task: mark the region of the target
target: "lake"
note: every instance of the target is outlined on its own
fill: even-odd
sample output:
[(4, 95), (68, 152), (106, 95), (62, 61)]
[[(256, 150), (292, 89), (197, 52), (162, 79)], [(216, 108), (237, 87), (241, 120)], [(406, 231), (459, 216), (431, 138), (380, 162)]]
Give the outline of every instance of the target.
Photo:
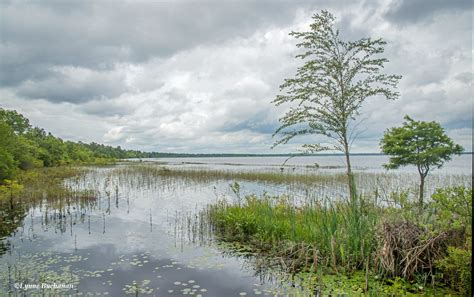
[[(149, 162), (161, 162), (170, 166), (182, 166), (200, 168), (200, 167), (217, 169), (234, 170), (250, 169), (253, 170), (280, 170), (281, 166), (288, 170), (293, 170), (303, 172), (320, 172), (324, 173), (345, 171), (345, 157), (341, 155), (330, 156), (326, 155), (320, 156), (297, 156), (292, 158), (279, 156), (277, 157), (270, 156), (260, 157), (209, 157), (195, 158), (191, 157), (183, 158), (157, 158), (145, 159)], [(388, 162), (388, 156), (384, 155), (355, 155), (351, 156), (352, 167), (355, 172), (388, 172), (381, 166)], [(440, 169), (434, 169), (431, 173), (438, 174), (466, 174), (468, 175), (472, 173), (472, 154), (464, 154), (459, 156), (455, 156)], [(412, 166), (408, 166), (397, 169), (397, 172), (417, 173), (416, 167)], [(285, 163), (285, 167), (281, 165)]]
[[(124, 164), (92, 168), (83, 178), (67, 180), (66, 184), (73, 189), (94, 189), (98, 199), (84, 203), (53, 205), (46, 203), (37, 204), (28, 209), (19, 227), (2, 241), (5, 248), (0, 260), (0, 296), (9, 292), (24, 293), (43, 293), (60, 292), (86, 296), (99, 295), (120, 296), (124, 295), (177, 296), (185, 295), (200, 296), (268, 296), (293, 294), (310, 289), (288, 280), (287, 276), (277, 271), (261, 271), (250, 257), (233, 253), (216, 241), (199, 217), (199, 213), (209, 204), (221, 200), (235, 201), (237, 195), (228, 187), (235, 179), (229, 178), (204, 179), (170, 176), (152, 176), (135, 168), (137, 164)], [(240, 157), (236, 158), (179, 158), (146, 160), (145, 166), (175, 169), (217, 171), (223, 172), (252, 171), (280, 172), (286, 157)], [(360, 189), (367, 193), (384, 188), (393, 190), (416, 189), (416, 172), (410, 168), (387, 173), (380, 166), (387, 160), (385, 156), (353, 156), (354, 170), (360, 174), (357, 180)], [(246, 180), (235, 180), (241, 183), (241, 195), (267, 193), (274, 195), (286, 194), (302, 199), (344, 198), (346, 185), (337, 180), (328, 180), (314, 186)], [(439, 186), (462, 184), (471, 185), (472, 154), (453, 158), (443, 169), (436, 170), (428, 180), (428, 192)], [(343, 156), (313, 156), (291, 158), (282, 169), (289, 174), (311, 173), (338, 174), (344, 171)], [(41, 284), (72, 286), (55, 290), (24, 287)]]

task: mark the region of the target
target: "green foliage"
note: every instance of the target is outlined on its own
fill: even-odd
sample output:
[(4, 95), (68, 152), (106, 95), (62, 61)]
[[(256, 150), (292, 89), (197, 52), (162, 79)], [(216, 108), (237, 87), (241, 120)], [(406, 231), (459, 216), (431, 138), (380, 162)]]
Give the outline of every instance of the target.
[(9, 200), (10, 208), (11, 209), (13, 209), (15, 205), (15, 201), (18, 196), (23, 190), (23, 186), (16, 181), (14, 180), (9, 180), (7, 179), (2, 181), (0, 185), (0, 201)]
[(18, 163), (14, 158), (13, 152), (15, 149), (17, 141), (16, 140), (16, 136), (8, 125), (0, 121), (0, 177), (0, 181), (4, 179), (11, 178), (16, 170)]
[(19, 184), (18, 182), (14, 180), (9, 180), (7, 179), (2, 181), (2, 184), (0, 184), (0, 199), (4, 199), (8, 198), (12, 196), (18, 196), (23, 190), (23, 185)]
[(405, 115), (405, 121), (402, 127), (395, 127), (386, 131), (381, 141), (381, 147), (383, 152), (390, 156), (389, 163), (384, 165), (388, 169), (395, 169), (402, 166), (413, 165), (417, 166), (420, 173), (426, 175), (431, 168), (441, 168), (445, 162), (450, 160), (453, 154), (459, 154), (463, 151), (462, 147), (454, 143), (446, 134), (440, 124), (434, 121), (430, 122), (416, 121)]
[(454, 247), (448, 247), (448, 255), (443, 259), (437, 262), (437, 266), (441, 271), (443, 279), (451, 285), (454, 289), (458, 290), (461, 294), (466, 295), (472, 296), (472, 288), (471, 283), (472, 277), (471, 273), (472, 253), (472, 248), (463, 249)]
[(16, 165), (17, 165), (13, 157), (8, 151), (1, 147), (0, 148), (0, 180), (3, 180), (12, 177), (15, 171)]
[(31, 126), (28, 119), (14, 110), (7, 110), (0, 108), (0, 182), (5, 179), (14, 177), (19, 168), (23, 170), (44, 166), (48, 167), (75, 164), (87, 164), (91, 163), (102, 164), (113, 162), (115, 159), (124, 158), (151, 157), (153, 153), (147, 153), (131, 150), (125, 150), (120, 147), (115, 147), (107, 146), (95, 143), (88, 144), (80, 142), (63, 141), (61, 138), (56, 137), (40, 128)]
[(274, 134), (282, 136), (273, 146), (286, 143), (297, 136), (320, 134), (326, 136), (332, 141), (332, 145), (307, 144), (302, 147), (307, 151), (312, 152), (326, 150), (337, 150), (343, 152), (346, 156), (347, 169), (349, 176), (349, 190), (352, 199), (355, 193), (355, 186), (351, 174), (350, 155), (350, 147), (355, 135), (350, 123), (358, 116), (361, 107), (367, 98), (374, 96), (381, 96), (387, 99), (396, 99), (400, 95), (395, 90), (401, 77), (397, 75), (387, 75), (382, 73), (385, 64), (389, 60), (378, 55), (383, 54), (386, 42), (381, 39), (364, 38), (354, 41), (345, 41), (341, 39), (338, 30), (334, 28), (335, 17), (326, 10), (312, 16), (313, 21), (308, 32), (293, 32), (289, 34), (299, 40), (297, 47), (304, 51), (295, 57), (304, 60), (304, 64), (297, 69), (295, 78), (286, 79), (280, 87), (283, 94), (277, 96), (273, 103), (278, 106), (282, 104), (290, 104), (291, 108), (280, 120), (281, 125)]
[(222, 238), (229, 241), (250, 242), (259, 247), (270, 246), (279, 246), (285, 242), (294, 245), (304, 244), (310, 246), (310, 250), (316, 251), (321, 258), (321, 262), (336, 269), (338, 265), (345, 269), (352, 270), (361, 267), (366, 259), (370, 254), (374, 246), (373, 237), (376, 220), (376, 216), (370, 207), (343, 202), (337, 203), (329, 203), (325, 206), (319, 205), (295, 207), (287, 197), (274, 197), (266, 196), (259, 198), (255, 196), (247, 196), (243, 205), (230, 205), (224, 202), (220, 202), (210, 208), (210, 219)]
[(431, 206), (437, 210), (437, 222), (445, 228), (460, 228), (464, 227), (469, 234), (471, 232), (472, 224), (472, 188), (467, 188), (460, 186), (451, 188), (437, 189), (436, 191), (432, 196), (433, 202)]
[(383, 166), (388, 169), (396, 169), (403, 166), (414, 165), (417, 167), (420, 177), (419, 202), (420, 211), (423, 205), (424, 180), (432, 168), (441, 168), (445, 162), (450, 160), (452, 155), (462, 153), (463, 149), (460, 145), (455, 144), (446, 134), (444, 130), (439, 123), (432, 121), (433, 122), (415, 121), (406, 114), (405, 121), (402, 127), (395, 127), (387, 130), (382, 138), (380, 143), (383, 153), (390, 155), (389, 162)]
[(3, 122), (10, 126), (17, 135), (22, 134), (23, 134), (28, 131), (31, 127), (31, 126), (28, 119), (14, 110), (7, 110), (0, 108), (0, 122)]

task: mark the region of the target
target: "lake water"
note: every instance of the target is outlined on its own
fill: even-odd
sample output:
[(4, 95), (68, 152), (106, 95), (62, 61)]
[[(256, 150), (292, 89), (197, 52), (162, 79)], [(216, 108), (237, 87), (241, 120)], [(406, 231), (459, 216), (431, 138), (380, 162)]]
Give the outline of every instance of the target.
[[(0, 257), (0, 297), (10, 292), (22, 294), (43, 293), (47, 295), (59, 292), (78, 295), (127, 296), (143, 295), (158, 296), (229, 296), (290, 295), (302, 289), (293, 286), (282, 276), (260, 272), (253, 264), (252, 259), (232, 254), (212, 240), (212, 235), (193, 232), (199, 211), (209, 204), (221, 199), (235, 201), (235, 195), (228, 186), (233, 180), (198, 181), (173, 177), (150, 177), (133, 170), (133, 166), (125, 165), (94, 168), (82, 179), (69, 181), (69, 186), (76, 189), (94, 189), (99, 197), (96, 201), (83, 204), (73, 204), (60, 206), (44, 203), (30, 208), (21, 222), (11, 235), (1, 240), (6, 250)], [(240, 158), (181, 158), (148, 160), (150, 166), (165, 166), (171, 168), (201, 169), (274, 171), (278, 172), (286, 157)], [(377, 187), (398, 190), (416, 186), (416, 173), (409, 169), (386, 175), (380, 165), (386, 161), (386, 156), (353, 156), (355, 172), (368, 173), (357, 180), (361, 188), (368, 192)], [(345, 185), (335, 182), (330, 182), (310, 188), (302, 186), (240, 180), (242, 195), (254, 193), (287, 194), (302, 197), (309, 195), (316, 197), (344, 195)], [(287, 172), (333, 173), (342, 172), (343, 158), (338, 156), (298, 157), (288, 160), (283, 170)], [(435, 185), (470, 184), (472, 155), (463, 155), (455, 158), (442, 169), (437, 170), (429, 182)], [(53, 290), (37, 288), (21, 289), (26, 285), (54, 284), (74, 287)], [(318, 162), (319, 168), (311, 167)], [(189, 218), (194, 218), (191, 224)]]
[[(345, 172), (345, 157), (341, 155), (330, 156), (326, 155), (320, 156), (299, 156), (288, 159), (288, 157), (235, 157), (171, 158), (157, 158), (145, 159), (145, 161), (152, 162), (161, 162), (171, 166), (220, 169), (229, 170), (279, 170), (283, 167), (286, 170), (315, 173)], [(382, 155), (355, 155), (350, 157), (352, 166), (355, 172), (388, 172), (381, 166), (388, 162), (388, 156)], [(457, 174), (472, 175), (472, 154), (464, 154), (459, 156), (455, 156), (440, 169), (434, 169), (431, 173), (438, 174)], [(397, 172), (417, 173), (416, 167), (412, 166), (407, 166), (394, 171)], [(281, 165), (285, 163), (285, 167)]]
[[(118, 175), (117, 170), (126, 166), (95, 169), (78, 183), (70, 183), (71, 187), (98, 190), (98, 201), (89, 205), (69, 205), (58, 209), (46, 203), (30, 209), (21, 224), (12, 235), (2, 240), (7, 249), (6, 253), (0, 256), (0, 297), (10, 292), (21, 293), (53, 294), (64, 293), (88, 296), (96, 295), (123, 296), (147, 295), (154, 296), (244, 296), (285, 294), (297, 290), (275, 280), (269, 281), (269, 275), (258, 275), (247, 258), (230, 255), (216, 243), (199, 240), (198, 235), (187, 232), (186, 219), (195, 214), (206, 205), (231, 194), (227, 182), (195, 183), (184, 182), (178, 179), (143, 180), (139, 174)], [(22, 285), (54, 284), (71, 285), (73, 289), (52, 290), (31, 288), (22, 291)]]

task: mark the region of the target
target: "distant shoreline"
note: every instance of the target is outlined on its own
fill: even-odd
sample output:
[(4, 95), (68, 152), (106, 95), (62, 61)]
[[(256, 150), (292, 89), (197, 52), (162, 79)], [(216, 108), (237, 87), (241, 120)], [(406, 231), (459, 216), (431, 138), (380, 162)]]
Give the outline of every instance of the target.
[[(227, 153), (219, 154), (196, 154), (186, 153), (182, 154), (178, 153), (157, 153), (160, 155), (156, 157), (136, 158), (129, 158), (132, 159), (146, 159), (169, 158), (196, 158), (213, 157), (217, 158), (224, 157), (288, 157), (295, 156), (293, 157), (312, 156), (345, 156), (341, 153), (332, 153), (310, 154), (289, 154), (291, 153), (283, 154), (225, 154)], [(351, 153), (350, 156), (385, 156), (385, 154), (379, 153)], [(466, 155), (473, 154), (474, 152), (464, 152), (460, 155)]]

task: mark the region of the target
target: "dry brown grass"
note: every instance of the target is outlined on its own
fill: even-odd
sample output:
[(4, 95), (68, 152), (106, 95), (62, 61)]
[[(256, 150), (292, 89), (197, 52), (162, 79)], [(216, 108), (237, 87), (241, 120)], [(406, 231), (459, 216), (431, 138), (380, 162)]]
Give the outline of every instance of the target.
[(452, 245), (463, 241), (464, 235), (463, 230), (455, 229), (445, 230), (435, 234), (430, 234), (423, 228), (413, 222), (405, 221), (399, 222), (383, 222), (380, 227), (377, 233), (377, 237), (379, 245), (375, 258), (376, 262), (387, 275), (394, 276), (402, 276), (410, 280), (414, 278), (415, 274), (424, 272), (433, 275), (434, 266), (436, 261), (443, 258), (446, 254), (448, 245)]

